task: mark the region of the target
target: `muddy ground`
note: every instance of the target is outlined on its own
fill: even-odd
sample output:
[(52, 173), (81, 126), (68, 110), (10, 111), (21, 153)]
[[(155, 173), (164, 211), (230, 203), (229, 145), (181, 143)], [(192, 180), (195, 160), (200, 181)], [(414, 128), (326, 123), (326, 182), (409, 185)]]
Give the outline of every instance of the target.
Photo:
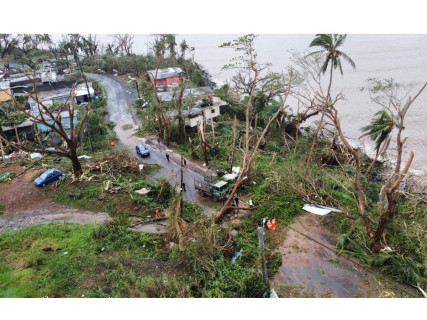
[(363, 297), (420, 297), (413, 287), (397, 283), (391, 279), (383, 276), (376, 270), (365, 267), (358, 259), (349, 257), (343, 254), (339, 255), (335, 247), (336, 234), (332, 230), (330, 219), (316, 216), (310, 213), (304, 213), (293, 222), (286, 232), (285, 240), (279, 250), (282, 254), (282, 265), (270, 283), (281, 297), (340, 297), (344, 298)]
[(13, 164), (6, 167), (0, 167), (0, 173), (8, 171), (12, 171), (16, 173), (16, 176), (9, 182), (0, 183), (0, 201), (5, 207), (4, 213), (6, 214), (24, 211), (43, 209), (53, 204), (51, 199), (55, 191), (54, 183), (48, 185), (44, 188), (39, 188), (35, 186), (33, 182), (36, 177), (41, 174), (44, 170), (39, 167), (37, 169), (26, 166), (22, 166), (18, 164)]
[[(0, 214), (0, 232), (10, 230), (16, 230), (30, 225), (54, 222), (70, 222), (84, 224), (91, 224), (100, 225), (106, 223), (111, 220), (108, 214), (104, 212), (96, 212), (60, 204), (53, 202), (53, 196), (58, 190), (54, 182), (42, 188), (36, 187), (33, 182), (36, 176), (40, 175), (45, 169), (40, 167), (34, 168), (17, 164), (13, 164), (6, 167), (0, 167), (0, 173), (7, 171), (13, 171), (17, 175), (9, 182), (0, 183), (0, 202), (4, 207), (3, 214)], [(165, 233), (165, 226), (159, 223), (151, 223), (153, 224), (137, 225), (131, 229), (153, 233)]]

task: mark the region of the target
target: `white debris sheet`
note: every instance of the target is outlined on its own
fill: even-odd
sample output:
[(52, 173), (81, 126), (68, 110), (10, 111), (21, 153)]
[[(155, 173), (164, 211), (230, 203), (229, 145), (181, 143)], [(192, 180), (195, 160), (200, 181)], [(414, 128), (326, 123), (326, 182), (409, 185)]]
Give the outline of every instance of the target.
[(319, 205), (311, 204), (305, 204), (302, 209), (306, 211), (314, 214), (323, 216), (330, 213), (331, 212), (342, 213), (342, 211), (334, 208)]
[(32, 160), (35, 159), (39, 159), (43, 157), (41, 153), (32, 153), (31, 152), (30, 157)]
[(224, 179), (229, 181), (236, 180), (237, 176), (236, 174), (230, 173), (232, 174), (227, 174), (222, 177)]
[(82, 155), (77, 158), (79, 159), (86, 159), (87, 160), (93, 158), (90, 156), (86, 155)]
[(141, 188), (143, 189), (136, 190), (135, 193), (142, 195), (144, 195), (150, 192), (151, 191), (145, 188)]

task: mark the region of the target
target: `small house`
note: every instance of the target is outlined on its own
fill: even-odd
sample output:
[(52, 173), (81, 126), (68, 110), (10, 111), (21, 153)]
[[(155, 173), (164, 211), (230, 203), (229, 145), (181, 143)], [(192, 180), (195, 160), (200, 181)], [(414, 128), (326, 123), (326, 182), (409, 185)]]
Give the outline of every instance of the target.
[(157, 72), (157, 77), (156, 74), (156, 70), (150, 70), (147, 72), (150, 80), (154, 86), (159, 86), (177, 84), (179, 83), (180, 77), (182, 73), (182, 69), (177, 67), (168, 67), (170, 68), (158, 69)]

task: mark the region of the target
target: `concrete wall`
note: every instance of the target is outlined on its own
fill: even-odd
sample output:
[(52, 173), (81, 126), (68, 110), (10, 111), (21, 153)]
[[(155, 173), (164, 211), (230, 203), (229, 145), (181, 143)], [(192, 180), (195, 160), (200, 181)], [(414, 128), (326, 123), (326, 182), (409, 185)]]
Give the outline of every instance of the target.
[[(205, 107), (202, 111), (206, 120), (208, 121), (209, 120), (217, 117), (220, 116), (220, 107), (218, 106), (214, 106), (210, 107)], [(202, 114), (198, 115), (198, 116), (186, 119), (186, 125), (188, 125), (191, 127), (196, 127), (198, 122), (203, 122), (203, 116)]]

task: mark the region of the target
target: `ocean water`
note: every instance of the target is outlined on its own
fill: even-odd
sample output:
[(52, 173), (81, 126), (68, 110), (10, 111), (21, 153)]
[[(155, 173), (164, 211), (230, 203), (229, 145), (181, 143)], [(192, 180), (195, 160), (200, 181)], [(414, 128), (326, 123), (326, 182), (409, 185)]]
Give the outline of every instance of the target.
[[(367, 35), (356, 34), (348, 36), (341, 49), (352, 58), (356, 65), (356, 71), (343, 61), (344, 76), (335, 71), (332, 91), (336, 93), (341, 91), (347, 100), (338, 103), (343, 129), (347, 137), (356, 139), (361, 135), (360, 128), (368, 124), (373, 114), (381, 108), (371, 101), (368, 92), (359, 90), (366, 85), (367, 78), (394, 78), (408, 90), (413, 86), (410, 96), (414, 94), (427, 80), (427, 35)], [(184, 38), (188, 45), (195, 48), (194, 52), (187, 54), (206, 68), (214, 78), (221, 82), (227, 81), (233, 74), (232, 70), (223, 71), (222, 68), (229, 60), (237, 55), (233, 50), (218, 47), (223, 43), (236, 39), (239, 35), (227, 34), (189, 34), (187, 35), (177, 35), (177, 44)], [(262, 34), (255, 41), (259, 61), (263, 63), (271, 63), (271, 71), (282, 72), (290, 62), (290, 50), (303, 51), (315, 50), (307, 48), (314, 36), (309, 34), (296, 35)], [(403, 136), (408, 136), (405, 152), (406, 156), (411, 149), (415, 149), (415, 157), (411, 168), (422, 170), (427, 170), (427, 88), (409, 110), (406, 117), (406, 129)], [(134, 37), (134, 53), (146, 53), (154, 37), (149, 35), (139, 34)], [(109, 42), (113, 41), (113, 35), (101, 35), (97, 38), (102, 42)], [(362, 139), (368, 150), (373, 150), (373, 143), (367, 138)]]

